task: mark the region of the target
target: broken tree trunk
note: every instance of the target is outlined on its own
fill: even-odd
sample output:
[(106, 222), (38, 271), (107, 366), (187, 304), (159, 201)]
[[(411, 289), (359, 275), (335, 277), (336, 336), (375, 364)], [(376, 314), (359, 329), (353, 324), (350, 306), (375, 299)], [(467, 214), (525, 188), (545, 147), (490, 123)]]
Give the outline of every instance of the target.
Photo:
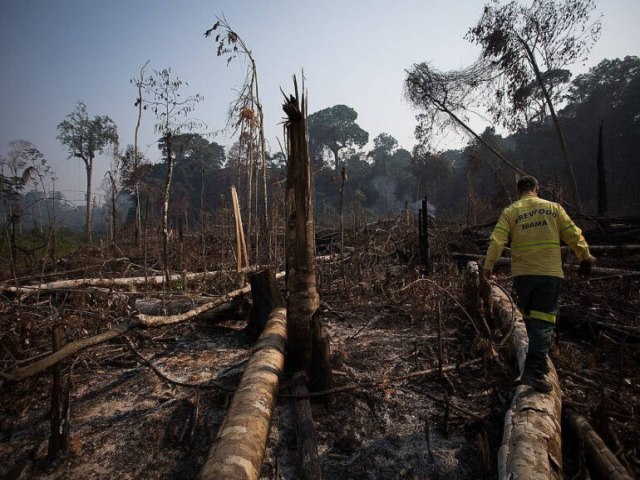
[(240, 273), (242, 269), (243, 262), (248, 269), (250, 262), (246, 244), (239, 203), (237, 192), (234, 185), (231, 189), (233, 209), (234, 213), (236, 237), (236, 246), (237, 268), (238, 273)]
[(0, 375), (0, 387), (7, 381), (19, 381), (34, 375), (83, 350), (88, 347), (102, 343), (117, 337), (129, 330), (133, 326), (135, 321), (127, 320), (122, 322), (112, 329), (95, 336), (68, 343), (58, 350), (51, 354), (27, 366), (21, 368), (11, 373), (2, 372)]
[[(560, 424), (561, 406), (561, 392), (556, 371), (549, 359), (549, 372), (546, 378), (551, 382), (553, 389), (549, 394), (542, 394), (525, 385), (518, 386), (510, 407), (505, 416), (505, 423), (502, 444), (498, 452), (498, 467), (499, 479), (524, 478), (562, 479), (561, 428)], [(484, 289), (485, 299), (493, 316), (497, 319), (501, 327), (510, 334), (516, 354), (520, 374), (522, 374), (528, 345), (528, 339), (522, 315), (510, 297), (496, 285), (490, 285)], [(467, 275), (478, 275), (478, 266), (476, 262), (468, 262)]]
[(284, 301), (273, 270), (269, 269), (252, 274), (249, 278), (252, 298), (252, 307), (249, 321), (247, 325), (246, 330), (253, 338), (257, 338), (262, 331), (272, 310), (284, 306)]
[[(312, 329), (312, 320), (319, 304), (319, 296), (317, 291), (314, 259), (315, 243), (312, 190), (312, 178), (310, 168), (306, 127), (306, 105), (304, 91), (300, 102), (296, 80), (294, 76), (295, 94), (286, 99), (283, 109), (287, 115), (286, 129), (287, 145), (287, 229), (286, 242), (288, 306), (287, 310), (289, 343), (288, 359), (294, 370), (304, 370), (309, 374), (312, 384), (323, 389), (332, 385), (332, 376), (328, 356), (328, 337), (323, 335), (321, 327)], [(324, 364), (325, 368), (316, 370), (311, 368), (311, 363)], [(314, 344), (327, 347), (321, 350), (312, 348)], [(316, 338), (312, 341), (312, 335), (325, 338)], [(317, 375), (322, 372), (324, 378)]]
[(571, 409), (565, 408), (563, 412), (563, 416), (567, 424), (584, 446), (587, 465), (594, 478), (613, 480), (632, 480), (631, 476), (611, 451), (585, 418)]
[(254, 352), (248, 363), (232, 400), (228, 411), (199, 476), (203, 480), (228, 479), (258, 479), (266, 447), (272, 414), (278, 390), (279, 378), (284, 366), (284, 355), (287, 336), (287, 325), (286, 309), (278, 308), (272, 312), (265, 328), (254, 348)]
[(295, 397), (294, 404), (296, 431), (300, 478), (304, 480), (320, 480), (322, 477), (318, 455), (317, 442), (317, 438), (313, 422), (306, 375), (304, 371), (300, 370), (295, 373), (292, 378), (292, 392)]
[[(69, 380), (65, 379), (60, 365), (58, 364), (53, 367), (53, 379), (51, 395), (51, 417), (50, 421), (51, 431), (48, 447), (48, 458), (53, 461), (61, 457), (66, 455), (69, 449), (70, 418), (69, 399), (70, 390)], [(53, 333), (53, 348), (55, 352), (62, 348), (61, 327), (55, 327)]]
[[(200, 305), (206, 304), (212, 301), (211, 297), (185, 297), (181, 298), (167, 300), (156, 298), (143, 298), (135, 300), (134, 308), (138, 312), (147, 315), (171, 315), (184, 313)], [(240, 319), (245, 318), (249, 310), (250, 302), (243, 296), (239, 296), (230, 301), (203, 313), (197, 316), (197, 320), (219, 321), (229, 319)]]

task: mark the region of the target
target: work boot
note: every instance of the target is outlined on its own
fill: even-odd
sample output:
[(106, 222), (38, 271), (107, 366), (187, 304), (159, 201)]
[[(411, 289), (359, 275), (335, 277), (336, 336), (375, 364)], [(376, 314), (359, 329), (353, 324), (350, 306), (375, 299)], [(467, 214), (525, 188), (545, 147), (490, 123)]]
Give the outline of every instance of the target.
[(538, 376), (526, 375), (524, 373), (520, 381), (520, 385), (526, 385), (531, 387), (537, 391), (546, 394), (552, 392), (552, 384), (543, 376)]
[(542, 355), (528, 354), (525, 361), (524, 371), (519, 383), (522, 385), (526, 385), (530, 386), (540, 393), (548, 393), (552, 391), (552, 384), (546, 379), (545, 375), (548, 371), (548, 367), (546, 355)]

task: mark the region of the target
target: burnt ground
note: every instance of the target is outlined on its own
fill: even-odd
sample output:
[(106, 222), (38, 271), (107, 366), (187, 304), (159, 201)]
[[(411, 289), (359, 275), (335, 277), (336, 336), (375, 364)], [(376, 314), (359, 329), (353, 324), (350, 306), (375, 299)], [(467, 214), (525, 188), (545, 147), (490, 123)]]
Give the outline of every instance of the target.
[[(312, 402), (323, 476), (327, 479), (475, 479), (496, 477), (496, 453), (501, 441), (504, 414), (513, 396), (514, 362), (508, 347), (499, 347), (503, 334), (495, 329), (488, 339), (480, 317), (471, 322), (453, 298), (462, 299), (462, 275), (455, 260), (449, 257), (437, 231), (434, 235), (435, 272), (426, 280), (420, 275), (412, 237), (393, 222), (351, 233), (348, 244), (356, 246), (348, 261), (319, 263), (320, 317), (331, 336), (331, 358), (336, 387), (365, 383), (334, 395), (333, 403)], [(246, 318), (221, 320), (196, 320), (168, 327), (129, 331), (124, 337), (88, 349), (63, 363), (63, 370), (71, 380), (70, 452), (58, 460), (47, 459), (51, 379), (48, 372), (5, 387), (0, 392), (0, 478), (197, 478), (253, 344), (244, 331)], [(564, 402), (585, 415), (633, 476), (640, 476), (638, 407), (640, 396), (640, 301), (638, 277), (582, 280), (570, 275), (563, 283), (561, 318), (552, 357), (561, 381)], [(0, 305), (0, 369), (6, 371), (51, 350), (52, 325), (62, 325), (66, 342), (100, 333), (132, 313), (136, 298), (218, 294), (232, 289), (230, 277), (173, 291), (116, 292), (84, 289), (20, 298), (4, 296)], [(265, 479), (299, 479), (288, 372), (283, 378), (261, 475)], [(76, 267), (103, 259), (92, 271), (93, 276), (139, 275), (138, 262), (110, 262), (106, 253), (97, 252), (68, 266), (68, 277), (81, 276)], [(565, 478), (584, 478), (579, 442), (565, 438)], [(630, 262), (602, 257), (599, 266), (622, 267)], [(497, 281), (510, 292), (510, 281), (505, 272), (498, 275)], [(432, 369), (436, 371), (401, 380), (403, 375)], [(440, 363), (454, 368), (441, 376), (436, 370)], [(155, 366), (142, 362), (131, 347)]]

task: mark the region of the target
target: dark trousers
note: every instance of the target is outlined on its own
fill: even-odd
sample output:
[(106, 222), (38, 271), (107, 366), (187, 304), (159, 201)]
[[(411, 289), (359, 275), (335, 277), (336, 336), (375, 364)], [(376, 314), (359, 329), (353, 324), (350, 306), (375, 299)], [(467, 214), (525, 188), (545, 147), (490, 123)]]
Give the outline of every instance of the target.
[(518, 298), (517, 303), (523, 314), (529, 340), (528, 355), (528, 361), (535, 359), (546, 364), (546, 356), (550, 348), (555, 330), (555, 322), (557, 317), (561, 278), (551, 276), (527, 275), (514, 277), (514, 287)]

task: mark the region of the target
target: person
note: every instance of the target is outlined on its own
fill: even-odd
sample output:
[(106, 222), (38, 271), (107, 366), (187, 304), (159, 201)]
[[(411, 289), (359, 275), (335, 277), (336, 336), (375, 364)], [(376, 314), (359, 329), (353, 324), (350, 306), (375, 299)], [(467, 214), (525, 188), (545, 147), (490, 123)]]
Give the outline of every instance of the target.
[(529, 340), (528, 350), (520, 383), (531, 387), (543, 393), (551, 392), (552, 387), (545, 375), (548, 371), (547, 357), (553, 337), (557, 315), (561, 280), (563, 276), (561, 253), (561, 241), (569, 245), (580, 261), (580, 272), (587, 275), (596, 258), (590, 254), (588, 245), (580, 230), (560, 205), (539, 197), (539, 185), (537, 179), (531, 176), (521, 176), (517, 182), (519, 200), (506, 207), (501, 214), (492, 234), (483, 268), (483, 278), (488, 282), (491, 278), (493, 268), (507, 242), (511, 240), (511, 273), (518, 303), (523, 315)]

